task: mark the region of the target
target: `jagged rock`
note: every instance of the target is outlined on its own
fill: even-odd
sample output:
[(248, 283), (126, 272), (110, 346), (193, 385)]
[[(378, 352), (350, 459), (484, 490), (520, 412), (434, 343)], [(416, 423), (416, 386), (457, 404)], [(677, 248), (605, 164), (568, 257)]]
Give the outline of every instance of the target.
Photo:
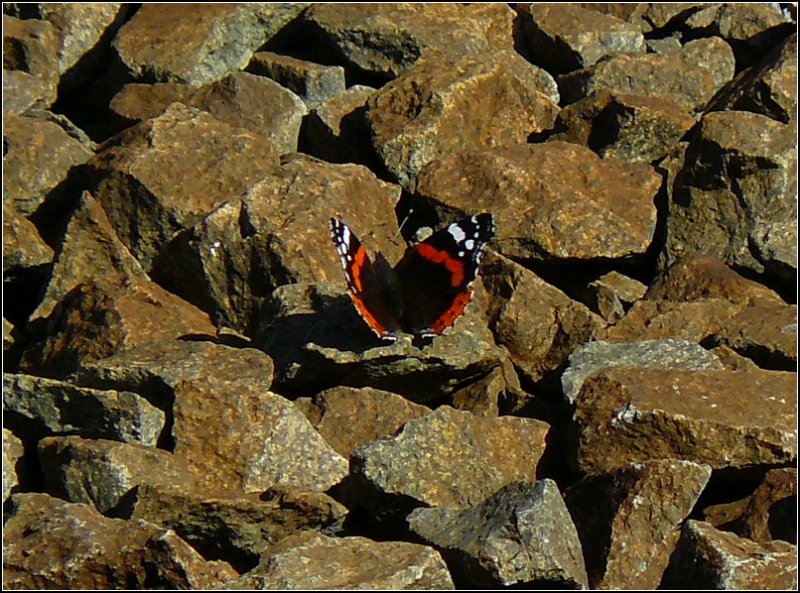
[(11, 116), (4, 119), (3, 131), (4, 145), (3, 203), (8, 202), (20, 214), (27, 217), (34, 213), (45, 202), (63, 201), (66, 197), (63, 184), (73, 168), (88, 161), (93, 155), (91, 146), (71, 136), (64, 128), (53, 122), (31, 117)]
[(595, 341), (576, 348), (569, 356), (569, 365), (562, 375), (561, 381), (565, 398), (572, 404), (580, 391), (585, 379), (600, 369), (621, 367), (700, 370), (721, 370), (725, 367), (715, 355), (694, 342), (667, 339), (659, 341), (644, 341), (613, 343)]
[(277, 169), (277, 153), (273, 143), (260, 135), (230, 126), (202, 111), (179, 104), (173, 104), (157, 117), (146, 121), (121, 133), (113, 143), (105, 144), (88, 164), (93, 187), (92, 192), (105, 210), (118, 236), (147, 271), (158, 251), (180, 231), (191, 226), (225, 202), (242, 194), (259, 180)]
[[(620, 19), (575, 5), (559, 5), (533, 4), (520, 9), (521, 26), (532, 61), (555, 75), (591, 66), (606, 55), (622, 52), (630, 54), (640, 54), (645, 52), (644, 37), (638, 28)], [(577, 28), (575, 22), (581, 22)]]
[(390, 589), (395, 590), (418, 589), (454, 589), (451, 577), (439, 553), (429, 547), (412, 543), (388, 541), (377, 542), (358, 536), (335, 538), (312, 532), (303, 532), (284, 539), (266, 551), (259, 566), (226, 585), (227, 589), (295, 589), (299, 590), (320, 589), (350, 589), (359, 590)]
[(679, 542), (660, 586), (666, 589), (682, 589), (688, 586), (709, 589), (795, 589), (797, 585), (797, 547), (784, 542), (778, 541), (762, 544), (717, 530), (707, 523), (691, 520), (684, 525)]
[(229, 493), (192, 490), (180, 485), (142, 483), (130, 491), (123, 502), (122, 517), (145, 521), (174, 530), (178, 535), (209, 558), (223, 559), (239, 567), (251, 568), (257, 564), (261, 554), (268, 546), (298, 531), (305, 530), (322, 530), (333, 533), (340, 530), (347, 512), (346, 508), (324, 494), (287, 488), (271, 489), (259, 495), (233, 496)]
[(531, 587), (586, 588), (588, 582), (578, 535), (556, 485), (551, 479), (534, 483), (517, 482), (506, 485), (484, 501), (466, 509), (452, 508), (445, 506), (430, 509), (422, 508), (412, 511), (408, 520), (412, 532), (441, 551), (451, 569), (456, 584), (463, 588), (491, 589), (503, 587)]
[(433, 209), (443, 220), (451, 211), (468, 212), (491, 210), (495, 214), (497, 231), (496, 242), (503, 256), (546, 261), (629, 258), (644, 254), (654, 237), (656, 212), (653, 202), (662, 180), (648, 164), (602, 160), (588, 148), (564, 142), (549, 142), (485, 150), (467, 150), (433, 160), (421, 172), (415, 186), (415, 208)]
[(369, 97), (367, 116), (375, 149), (385, 167), (406, 190), (411, 190), (418, 175), (426, 164), (439, 158), (462, 151), (525, 143), (529, 135), (552, 127), (558, 108), (551, 96), (551, 77), (513, 52), (505, 51), (488, 56), (455, 58), (450, 56), (421, 61)]
[(421, 59), (426, 59), (443, 54), (458, 56), (469, 55), (482, 56), (486, 51), (512, 49), (513, 12), (506, 5), (494, 4), (454, 5), (446, 4), (356, 4), (337, 6), (319, 3), (310, 7), (301, 17), (308, 36), (318, 41), (317, 52), (339, 56), (347, 65), (380, 77), (394, 78)]
[(7, 275), (19, 272), (26, 269), (35, 268), (49, 264), (53, 261), (53, 249), (43, 241), (36, 228), (30, 221), (21, 215), (7, 202), (3, 202), (3, 266), (4, 280)]
[(301, 122), (307, 110), (301, 99), (296, 95), (276, 82), (263, 77), (243, 72), (237, 72), (215, 82), (200, 86), (176, 83), (128, 84), (115, 96), (110, 105), (111, 111), (129, 124), (156, 117), (173, 102), (179, 102), (187, 106), (207, 112), (218, 120), (235, 128), (245, 129), (272, 142), (280, 155), (297, 151)]
[(271, 79), (290, 90), (303, 99), (309, 109), (316, 107), (337, 96), (345, 91), (345, 70), (340, 66), (325, 66), (311, 62), (271, 52), (257, 52), (253, 56), (246, 70), (251, 73)]
[(30, 108), (47, 108), (57, 99), (58, 69), (58, 40), (55, 28), (49, 22), (33, 19), (21, 20), (4, 13), (2, 18), (3, 38), (3, 116), (25, 113)]
[(477, 415), (493, 417), (502, 414), (518, 412), (531, 402), (532, 396), (523, 390), (518, 376), (510, 360), (506, 358), (500, 366), (493, 369), (486, 376), (455, 391), (451, 397), (451, 405), (456, 409), (469, 411)]
[(3, 574), (5, 587), (12, 589), (115, 589), (134, 588), (197, 589), (216, 588), (238, 575), (227, 563), (216, 561), (208, 562), (172, 532), (142, 521), (126, 521), (103, 517), (88, 505), (68, 503), (42, 494), (15, 494), (4, 530)]
[(380, 438), (392, 437), (407, 420), (420, 417), (430, 412), (428, 408), (411, 402), (397, 394), (368, 387), (361, 388), (337, 387), (320, 392), (312, 398), (302, 398), (295, 401), (314, 427), (338, 453), (348, 459), (352, 452), (360, 447)]
[(18, 438), (7, 428), (3, 427), (2, 432), (2, 488), (3, 492), (2, 500), (4, 504), (13, 490), (20, 482), (18, 465), (23, 456), (24, 452), (22, 441)]
[(614, 368), (599, 371), (586, 379), (575, 400), (574, 428), (578, 436), (577, 463), (581, 470), (590, 473), (604, 471), (633, 462), (664, 458), (673, 458), (707, 464), (716, 469), (745, 467), (750, 465), (789, 463), (796, 458), (797, 441), (794, 429), (796, 418), (795, 377), (793, 373), (773, 371), (735, 371), (715, 370), (695, 371), (671, 369)]
[(603, 473), (586, 476), (568, 488), (564, 495), (583, 547), (591, 588), (610, 589), (656, 589), (675, 543), (671, 535), (692, 510), (711, 475), (711, 467), (687, 461), (665, 459), (637, 463)]
[(120, 440), (124, 442), (155, 446), (164, 428), (165, 414), (142, 397), (132, 392), (124, 391), (100, 390), (75, 386), (71, 383), (24, 375), (3, 373), (3, 409), (8, 422), (12, 416), (16, 422), (23, 421), (29, 431), (35, 435), (58, 433), (76, 434), (89, 438), (100, 438)]
[(209, 83), (241, 69), (248, 63), (254, 52), (306, 8), (304, 3), (278, 3), (273, 4), (211, 5), (185, 6), (178, 5), (162, 6), (143, 6), (118, 32), (113, 44), (121, 60), (135, 78), (167, 82), (181, 82), (197, 85)]
[(359, 503), (366, 507), (372, 518), (380, 522), (396, 523), (416, 506), (446, 506), (462, 508), (478, 503), (504, 485), (516, 481), (531, 481), (535, 479), (537, 465), (542, 455), (549, 426), (535, 419), (506, 416), (494, 418), (481, 417), (443, 406), (426, 416), (408, 421), (394, 437), (377, 440), (355, 451), (351, 457), (351, 473), (356, 483), (352, 487), (357, 494)]
[(613, 271), (602, 276), (588, 285), (589, 297), (589, 303), (592, 309), (598, 313), (607, 321), (611, 323), (615, 322), (622, 318), (632, 305), (643, 297), (647, 291), (647, 287), (639, 281)]

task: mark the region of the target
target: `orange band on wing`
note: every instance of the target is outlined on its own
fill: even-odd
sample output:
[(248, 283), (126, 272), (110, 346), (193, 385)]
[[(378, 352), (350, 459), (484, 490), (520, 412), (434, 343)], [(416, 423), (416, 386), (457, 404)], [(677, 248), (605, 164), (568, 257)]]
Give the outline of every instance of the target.
[(460, 261), (452, 257), (445, 251), (441, 251), (427, 244), (421, 244), (416, 247), (417, 253), (424, 258), (435, 263), (443, 263), (448, 271), (451, 273), (451, 285), (455, 287), (459, 286), (463, 283), (465, 276), (464, 264)]
[(389, 332), (372, 314), (366, 307), (364, 303), (354, 294), (350, 292), (351, 298), (364, 320), (376, 334), (380, 337), (386, 336)]
[(441, 334), (444, 330), (453, 325), (458, 318), (464, 311), (471, 300), (472, 292), (470, 289), (457, 296), (452, 305), (433, 323), (432, 330), (437, 334)]
[(354, 261), (350, 269), (352, 274), (354, 286), (357, 292), (362, 292), (363, 289), (362, 284), (361, 274), (367, 255), (366, 249), (361, 245), (360, 245), (354, 257)]

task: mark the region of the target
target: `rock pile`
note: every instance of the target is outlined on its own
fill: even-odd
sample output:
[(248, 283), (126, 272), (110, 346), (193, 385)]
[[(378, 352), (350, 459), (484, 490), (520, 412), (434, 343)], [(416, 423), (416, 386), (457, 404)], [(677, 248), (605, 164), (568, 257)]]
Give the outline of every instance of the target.
[[(5, 4), (3, 8), (3, 274), (3, 415), (4, 585), (9, 588), (394, 589), (501, 588), (796, 588), (797, 408), (797, 6), (772, 4), (171, 4)], [(329, 217), (343, 218), (373, 255), (379, 250), (394, 264), (419, 232), (481, 211), (495, 214), (496, 236), (484, 253), (471, 304), (455, 325), (428, 343), (378, 341), (354, 310), (328, 229)]]

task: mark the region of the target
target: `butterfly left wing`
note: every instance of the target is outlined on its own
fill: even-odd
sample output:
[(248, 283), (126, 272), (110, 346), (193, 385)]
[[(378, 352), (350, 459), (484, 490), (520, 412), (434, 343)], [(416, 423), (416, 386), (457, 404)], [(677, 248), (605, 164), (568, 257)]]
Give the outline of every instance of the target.
[(433, 234), (426, 240), (410, 248), (395, 268), (399, 281), (404, 305), (401, 321), (403, 328), (422, 337), (432, 337), (440, 334), (454, 323), (463, 313), (472, 298), (472, 284), (477, 276), (482, 248), (494, 237), (495, 228), (493, 214), (484, 213), (469, 217), (448, 225)]

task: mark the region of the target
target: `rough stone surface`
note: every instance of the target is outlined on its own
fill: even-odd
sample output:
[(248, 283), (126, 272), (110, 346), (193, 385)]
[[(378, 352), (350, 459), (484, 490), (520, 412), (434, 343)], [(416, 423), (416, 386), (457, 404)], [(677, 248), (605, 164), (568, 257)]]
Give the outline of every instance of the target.
[(24, 269), (35, 268), (49, 264), (53, 261), (53, 250), (43, 241), (36, 228), (30, 221), (21, 215), (8, 203), (4, 201), (3, 206), (3, 274), (17, 272)]
[(165, 414), (142, 397), (132, 392), (104, 390), (79, 387), (66, 382), (25, 375), (3, 373), (3, 409), (5, 414), (25, 421), (31, 431), (40, 434), (63, 433), (76, 434), (89, 438), (103, 438), (154, 446), (164, 428)]
[(646, 341), (614, 343), (595, 341), (576, 348), (569, 357), (569, 365), (562, 375), (561, 380), (565, 398), (572, 404), (580, 391), (585, 379), (600, 369), (620, 367), (701, 370), (721, 370), (725, 367), (715, 355), (694, 342), (676, 340)]
[(42, 494), (16, 494), (12, 500), (13, 508), (4, 527), (4, 543), (3, 568), (4, 586), (13, 589), (111, 589), (134, 588), (194, 589), (217, 588), (238, 574), (226, 562), (208, 562), (172, 532), (142, 521), (126, 521), (103, 517), (88, 505), (68, 503)]
[(556, 485), (552, 480), (544, 480), (534, 483), (516, 482), (506, 485), (484, 501), (467, 509), (454, 509), (446, 506), (428, 509), (415, 509), (408, 518), (411, 531), (441, 551), (453, 573), (455, 582), (459, 587), (488, 589), (504, 587), (548, 586), (570, 588), (586, 588), (588, 582), (578, 535)]
[(408, 421), (394, 437), (377, 440), (355, 451), (351, 457), (352, 471), (360, 501), (376, 520), (398, 520), (416, 506), (448, 506), (460, 508), (479, 503), (499, 488), (513, 481), (534, 481), (549, 425), (534, 419), (511, 417), (485, 418), (443, 406), (424, 417)]
[(47, 108), (56, 100), (58, 79), (58, 38), (54, 27), (48, 22), (34, 19), (22, 20), (3, 13), (3, 115), (21, 114), (32, 108)]
[(656, 589), (667, 563), (672, 543), (670, 536), (692, 510), (711, 475), (711, 467), (690, 462), (667, 459), (637, 463), (604, 473), (584, 477), (566, 491), (565, 499), (578, 531), (587, 563), (589, 581), (593, 588), (608, 589)]
[(784, 542), (762, 544), (717, 530), (707, 523), (691, 520), (684, 525), (676, 551), (664, 576), (662, 587), (669, 589), (681, 589), (688, 585), (710, 589), (793, 589), (797, 587), (797, 547)]
[(456, 59), (449, 56), (422, 61), (373, 94), (368, 101), (368, 118), (374, 146), (384, 165), (405, 189), (410, 190), (424, 165), (440, 157), (463, 150), (525, 143), (529, 135), (551, 127), (558, 109), (547, 93), (548, 86), (540, 70), (515, 53), (506, 50), (490, 57)]
[(266, 551), (258, 567), (227, 584), (227, 589), (294, 589), (299, 590), (328, 589), (375, 590), (379, 589), (408, 590), (454, 589), (451, 577), (439, 553), (429, 547), (413, 543), (386, 541), (377, 542), (358, 536), (335, 538), (312, 532), (305, 532), (286, 538)]
[(612, 368), (598, 372), (585, 380), (575, 400), (576, 409), (573, 419), (578, 436), (577, 463), (582, 470), (591, 473), (603, 471), (633, 462), (664, 458), (674, 458), (706, 464), (716, 469), (743, 467), (755, 464), (778, 464), (792, 462), (796, 457), (797, 439), (794, 429), (796, 421), (795, 377), (793, 373), (761, 370), (745, 372), (740, 371)]
[(19, 483), (19, 473), (17, 470), (17, 465), (23, 457), (24, 450), (22, 441), (18, 438), (7, 428), (3, 427), (2, 434), (3, 443), (2, 444), (2, 476), (3, 504), (5, 502), (13, 490)]
[(303, 99), (309, 109), (320, 105), (345, 91), (345, 70), (340, 66), (323, 66), (316, 63), (285, 56), (272, 52), (256, 52), (247, 67), (247, 71), (257, 75), (267, 77), (287, 88)]
[(143, 6), (117, 34), (114, 45), (119, 57), (134, 77), (166, 82), (183, 82), (196, 85), (212, 82), (242, 68), (248, 63), (254, 52), (301, 12), (307, 5), (303, 3), (277, 3), (273, 4), (259, 4)]
[(589, 284), (589, 302), (593, 310), (600, 314), (605, 320), (611, 323), (618, 321), (634, 303), (642, 298), (647, 290), (645, 285), (634, 279), (613, 271), (602, 276)]

